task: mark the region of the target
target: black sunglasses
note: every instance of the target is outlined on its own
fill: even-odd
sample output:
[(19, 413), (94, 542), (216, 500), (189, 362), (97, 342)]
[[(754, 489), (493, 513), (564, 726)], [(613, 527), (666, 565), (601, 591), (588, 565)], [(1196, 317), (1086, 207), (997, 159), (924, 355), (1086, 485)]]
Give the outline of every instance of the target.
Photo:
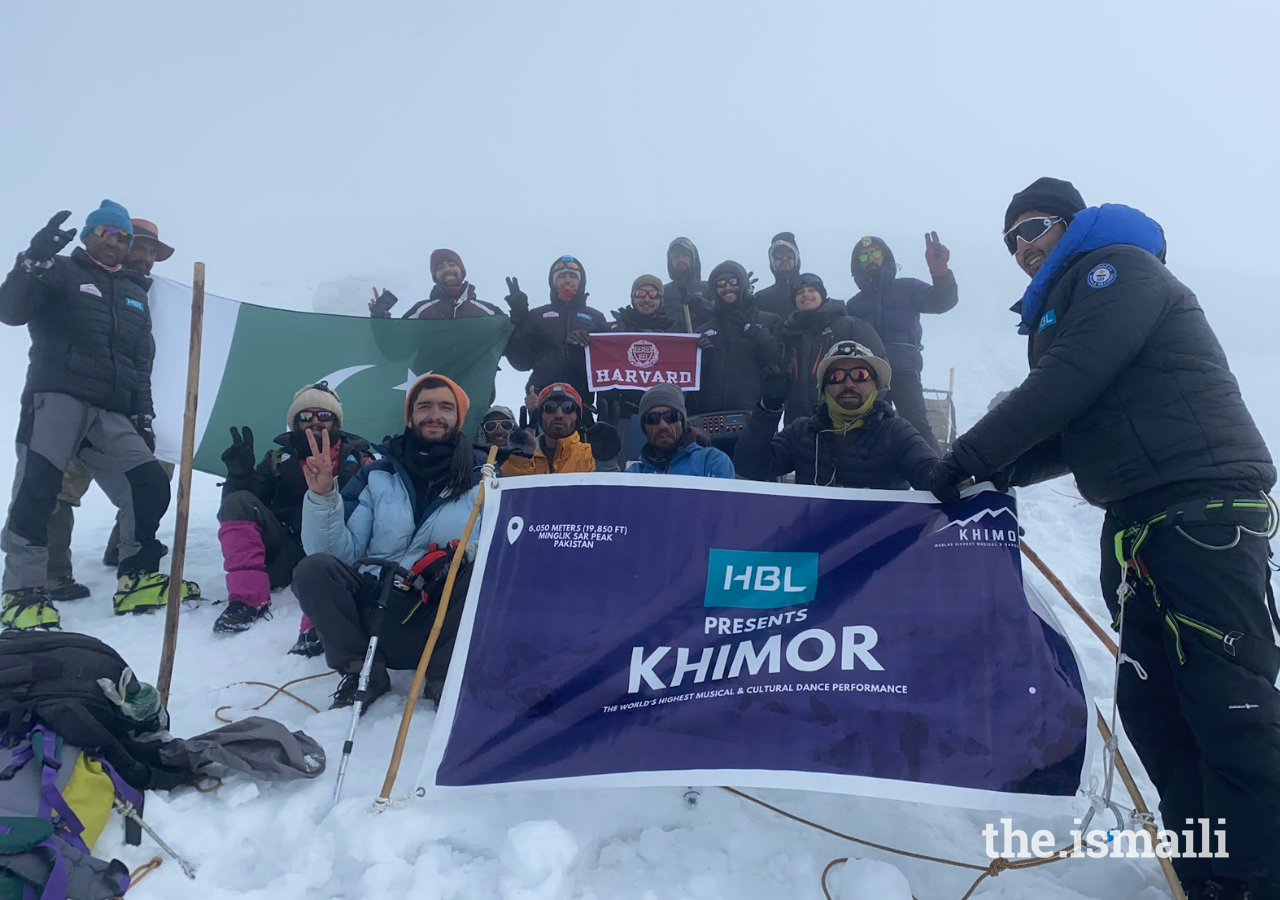
[(578, 405), (572, 400), (567, 399), (558, 401), (550, 400), (542, 404), (541, 409), (542, 412), (549, 415), (558, 412), (562, 412), (566, 414), (578, 412)]
[(1004, 233), (1003, 237), (1010, 254), (1017, 254), (1017, 242), (1020, 237), (1025, 243), (1031, 243), (1041, 237), (1056, 224), (1062, 221), (1061, 217), (1055, 216), (1031, 218), (1023, 221), (1014, 226)]
[(333, 420), (337, 417), (332, 411), (326, 410), (305, 411), (305, 410), (296, 414), (295, 419), (298, 422), (304, 424), (311, 422), (313, 418), (321, 422), (328, 422)]
[(514, 431), (515, 425), (514, 421), (506, 419), (488, 421), (483, 423), (482, 428), (487, 434), (492, 434), (499, 430), (506, 432)]
[(662, 412), (653, 411), (644, 414), (641, 418), (642, 425), (647, 426), (655, 426), (662, 422), (673, 425), (683, 420), (682, 414), (673, 409), (669, 409)]

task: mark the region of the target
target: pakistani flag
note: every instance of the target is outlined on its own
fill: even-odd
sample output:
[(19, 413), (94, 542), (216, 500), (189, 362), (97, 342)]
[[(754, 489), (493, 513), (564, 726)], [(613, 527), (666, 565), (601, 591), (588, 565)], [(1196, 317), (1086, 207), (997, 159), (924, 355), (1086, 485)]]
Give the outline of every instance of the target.
[[(473, 437), (494, 390), (495, 373), (512, 327), (506, 316), (449, 320), (378, 319), (273, 309), (205, 294), (194, 467), (217, 476), (226, 473), (220, 456), (230, 443), (229, 428), (249, 425), (253, 430), (259, 459), (286, 425), (286, 413), (297, 389), (323, 379), (339, 394), (344, 408), (343, 428), (375, 443), (404, 429), (403, 411), (408, 389), (424, 373), (446, 374), (464, 389), (472, 402), (464, 432)], [(180, 458), (190, 334), (191, 287), (157, 277), (149, 293), (157, 351), (152, 379), (158, 456), (174, 462)]]

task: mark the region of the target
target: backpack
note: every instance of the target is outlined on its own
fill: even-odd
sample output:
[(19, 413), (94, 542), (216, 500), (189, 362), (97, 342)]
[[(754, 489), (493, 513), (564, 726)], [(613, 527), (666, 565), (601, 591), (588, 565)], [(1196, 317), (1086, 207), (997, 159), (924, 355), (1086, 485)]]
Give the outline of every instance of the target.
[(102, 758), (65, 741), (50, 728), (39, 724), (20, 740), (0, 748), (0, 900), (22, 900), (38, 896), (43, 900), (103, 900), (124, 895), (130, 883), (128, 868), (118, 860), (105, 861), (90, 854), (104, 828), (117, 797), (139, 808), (143, 796), (124, 782)]

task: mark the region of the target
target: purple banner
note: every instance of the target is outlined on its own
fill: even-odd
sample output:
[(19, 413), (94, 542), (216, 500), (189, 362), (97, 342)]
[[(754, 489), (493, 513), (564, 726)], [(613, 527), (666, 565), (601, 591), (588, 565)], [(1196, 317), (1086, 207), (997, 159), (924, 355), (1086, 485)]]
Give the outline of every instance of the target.
[(503, 481), (486, 502), (483, 541), (445, 696), (419, 783), (432, 788), (707, 783), (801, 787), (969, 805), (996, 805), (988, 795), (1064, 798), (1077, 794), (1087, 753), (1088, 710), (1077, 663), (1066, 640), (1028, 605), (1021, 574), (1014, 498), (986, 490), (947, 510), (915, 493), (853, 491), (648, 476), (552, 476)]

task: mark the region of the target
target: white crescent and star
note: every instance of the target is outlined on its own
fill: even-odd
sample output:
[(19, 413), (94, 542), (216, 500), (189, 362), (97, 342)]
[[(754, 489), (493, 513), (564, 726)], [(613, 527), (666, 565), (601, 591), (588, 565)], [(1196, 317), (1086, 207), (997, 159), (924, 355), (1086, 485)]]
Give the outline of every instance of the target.
[[(346, 367), (329, 374), (320, 380), (325, 381), (331, 389), (336, 390), (338, 386), (351, 377), (368, 369), (376, 368), (375, 364), (365, 364)], [(422, 375), (432, 374), (431, 369), (419, 376), (410, 369), (406, 369), (406, 380), (403, 384), (397, 385), (391, 389), (408, 392)]]

